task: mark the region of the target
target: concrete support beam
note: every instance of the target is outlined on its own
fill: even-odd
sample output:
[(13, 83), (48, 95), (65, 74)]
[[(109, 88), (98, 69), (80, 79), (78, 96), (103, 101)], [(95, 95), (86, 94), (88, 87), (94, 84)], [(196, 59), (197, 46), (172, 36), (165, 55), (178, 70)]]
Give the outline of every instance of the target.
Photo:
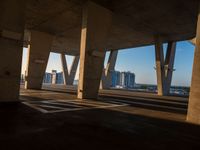
[(67, 80), (69, 75), (67, 63), (66, 58), (64, 53), (61, 53), (60, 55), (62, 68), (64, 81), (64, 84), (67, 85)]
[(189, 104), (188, 108), (187, 121), (197, 124), (200, 124), (200, 8), (199, 6), (199, 11), (197, 27), (196, 44), (196, 46), (194, 58), (193, 70), (192, 77), (192, 82), (190, 91)]
[(158, 95), (168, 95), (170, 91), (171, 84), (173, 71), (174, 71), (173, 66), (174, 68), (174, 63), (176, 47), (176, 42), (168, 42), (168, 45), (167, 49), (166, 58), (164, 59), (163, 43), (159, 37), (156, 37), (155, 48), (155, 52), (156, 52), (155, 56), (156, 60), (156, 67), (157, 79), (157, 83)]
[(77, 56), (74, 56), (74, 57), (70, 71), (68, 71), (67, 62), (65, 55), (66, 54), (61, 54), (61, 62), (63, 71), (64, 79), (64, 84), (67, 85), (73, 85), (73, 84), (75, 77), (79, 62), (79, 58), (81, 57)]
[[(83, 15), (82, 28), (81, 36), (80, 61), (80, 73), (79, 77), (78, 94), (78, 98), (82, 99), (87, 98), (97, 98), (98, 96), (98, 92), (104, 63), (105, 53), (105, 47), (107, 39), (107, 36), (110, 29), (112, 18), (112, 13), (108, 10), (91, 2), (88, 2), (85, 6), (83, 11)], [(98, 18), (104, 18), (104, 21), (103, 21)]]
[(165, 87), (164, 94), (167, 95), (170, 93), (170, 89), (172, 80), (172, 77), (174, 69), (174, 64), (176, 49), (176, 42), (169, 42), (168, 44), (166, 56), (165, 61), (165, 81), (166, 79), (165, 84), (166, 84)]
[(22, 57), (23, 43), (24, 28), (25, 22), (25, 12), (24, 12), (26, 5), (26, 1), (24, 0), (1, 0), (0, 3), (0, 86), (0, 102), (11, 102), (18, 101), (19, 97), (20, 84), (21, 68)]
[(67, 84), (69, 85), (73, 85), (74, 80), (76, 75), (76, 73), (78, 66), (80, 58), (80, 56), (75, 56), (73, 60), (72, 65), (70, 71), (69, 78)]
[(158, 95), (164, 95), (165, 90), (164, 92), (165, 81), (164, 76), (165, 76), (164, 63), (164, 59), (163, 44), (160, 38), (158, 37), (156, 37), (155, 47), (155, 51), (156, 65), (157, 81), (157, 85)]
[(106, 67), (103, 71), (101, 85), (101, 87), (99, 88), (104, 89), (108, 89), (111, 85), (111, 79), (112, 81), (111, 77), (112, 79), (111, 75), (111, 72), (115, 70), (115, 66), (117, 58), (118, 53), (117, 49), (116, 51), (111, 51), (110, 54), (107, 65), (106, 66)]
[(31, 41), (28, 50), (28, 59), (26, 71), (26, 75), (25, 88), (28, 89), (41, 89), (46, 68), (53, 40), (53, 36), (46, 33), (35, 31), (31, 31)]

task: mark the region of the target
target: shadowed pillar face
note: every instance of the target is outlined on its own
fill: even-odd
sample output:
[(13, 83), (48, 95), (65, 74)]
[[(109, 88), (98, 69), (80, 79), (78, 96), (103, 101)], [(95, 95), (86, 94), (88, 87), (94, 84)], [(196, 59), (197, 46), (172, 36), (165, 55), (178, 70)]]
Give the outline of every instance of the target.
[(192, 77), (192, 81), (190, 93), (189, 102), (188, 112), (187, 119), (188, 121), (193, 123), (200, 124), (200, 6), (199, 8), (199, 12), (197, 26), (196, 44), (195, 54), (194, 57), (193, 72)]
[(64, 84), (67, 85), (73, 85), (73, 84), (75, 77), (79, 62), (79, 58), (81, 57), (77, 56), (74, 56), (74, 58), (69, 72), (69, 68), (67, 66), (67, 61), (65, 56), (66, 55), (62, 53), (61, 56), (60, 54), (61, 60), (62, 68), (64, 76)]
[(111, 72), (114, 71), (117, 58), (118, 52), (118, 50), (114, 51), (111, 51), (110, 54), (108, 61), (108, 62), (105, 69), (103, 69), (102, 78), (100, 88), (102, 89), (106, 89), (110, 88), (111, 84), (112, 77), (111, 76)]
[(26, 77), (25, 88), (28, 89), (41, 89), (42, 85), (43, 79), (45, 72), (49, 56), (52, 44), (53, 38), (53, 36), (42, 32), (35, 31), (31, 31), (31, 40), (28, 51), (28, 59), (26, 71)]
[(0, 3), (0, 53), (1, 51), (0, 58), (0, 102), (4, 101), (7, 102), (13, 101), (17, 101), (19, 97), (20, 82), (21, 66), (22, 57), (23, 43), (23, 38), (25, 22), (25, 13), (26, 1), (24, 0), (1, 0)]
[[(108, 10), (91, 2), (88, 2), (85, 6), (83, 11), (82, 30), (81, 35), (80, 62), (80, 72), (79, 79), (78, 94), (78, 98), (82, 99), (87, 98), (97, 98), (98, 94), (99, 86), (101, 78), (104, 61), (105, 55), (105, 48), (107, 37), (110, 27), (112, 19), (112, 13)], [(99, 18), (104, 18), (104, 21), (103, 21)]]

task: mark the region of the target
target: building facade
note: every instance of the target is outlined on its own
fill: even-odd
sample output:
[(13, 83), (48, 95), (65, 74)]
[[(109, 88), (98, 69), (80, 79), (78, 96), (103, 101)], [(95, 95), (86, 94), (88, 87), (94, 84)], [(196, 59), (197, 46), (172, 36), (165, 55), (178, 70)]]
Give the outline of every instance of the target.
[(52, 73), (45, 73), (43, 81), (43, 83), (56, 84), (64, 84), (64, 81), (63, 72), (56, 73), (58, 72), (56, 70), (52, 70)]
[(135, 74), (130, 72), (126, 72), (112, 71), (111, 74), (111, 87), (127, 88), (134, 88), (135, 82)]

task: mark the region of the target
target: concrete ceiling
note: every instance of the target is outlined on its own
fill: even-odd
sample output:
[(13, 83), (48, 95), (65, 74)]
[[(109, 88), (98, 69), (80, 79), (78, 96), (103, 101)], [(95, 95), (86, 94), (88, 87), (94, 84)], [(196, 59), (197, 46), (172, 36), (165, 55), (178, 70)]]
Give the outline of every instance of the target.
[[(112, 28), (107, 43), (107, 50), (113, 50), (149, 45), (154, 43), (154, 36), (159, 34), (165, 42), (173, 40), (177, 41), (190, 39), (195, 37), (198, 11), (198, 0), (126, 0), (93, 0), (94, 2), (107, 8), (113, 12), (113, 19)], [(87, 0), (29, 0), (26, 12), (26, 29), (31, 30), (36, 30), (49, 33), (55, 35), (52, 51), (59, 52), (65, 52), (69, 54), (75, 55), (79, 54), (82, 14), (83, 5)], [(27, 31), (26, 35), (28, 35)]]

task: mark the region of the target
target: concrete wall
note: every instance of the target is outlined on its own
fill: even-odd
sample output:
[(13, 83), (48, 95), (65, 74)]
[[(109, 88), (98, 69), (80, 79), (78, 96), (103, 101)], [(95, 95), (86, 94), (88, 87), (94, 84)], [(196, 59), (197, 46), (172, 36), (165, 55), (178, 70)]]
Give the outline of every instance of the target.
[(0, 101), (10, 102), (11, 101), (17, 101), (19, 97), (20, 81), (21, 67), (22, 59), (23, 39), (25, 20), (25, 15), (24, 13), (26, 2), (25, 0), (1, 0), (0, 3)]

